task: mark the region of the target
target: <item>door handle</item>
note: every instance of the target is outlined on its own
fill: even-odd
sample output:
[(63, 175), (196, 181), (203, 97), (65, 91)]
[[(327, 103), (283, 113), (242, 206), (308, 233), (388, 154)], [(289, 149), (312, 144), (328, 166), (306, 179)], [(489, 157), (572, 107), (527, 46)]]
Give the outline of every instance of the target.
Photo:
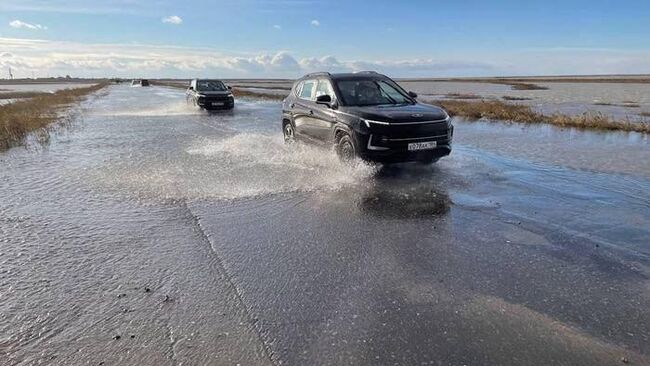
[(290, 105), (290, 109), (291, 107), (293, 109), (295, 106), (294, 102), (293, 104), (292, 102)]
[(309, 113), (311, 115), (315, 114), (314, 113), (313, 110), (310, 110)]

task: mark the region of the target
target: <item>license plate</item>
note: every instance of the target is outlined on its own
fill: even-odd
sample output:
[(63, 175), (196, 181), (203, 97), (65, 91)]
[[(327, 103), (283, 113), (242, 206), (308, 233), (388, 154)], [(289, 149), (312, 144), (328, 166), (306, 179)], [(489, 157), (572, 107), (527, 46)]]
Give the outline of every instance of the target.
[(212, 102), (211, 105), (214, 106), (223, 106), (224, 104), (224, 102)]
[(423, 142), (409, 143), (408, 146), (408, 150), (411, 151), (424, 150), (433, 149), (437, 147), (437, 142), (435, 141), (431, 141), (429, 142)]

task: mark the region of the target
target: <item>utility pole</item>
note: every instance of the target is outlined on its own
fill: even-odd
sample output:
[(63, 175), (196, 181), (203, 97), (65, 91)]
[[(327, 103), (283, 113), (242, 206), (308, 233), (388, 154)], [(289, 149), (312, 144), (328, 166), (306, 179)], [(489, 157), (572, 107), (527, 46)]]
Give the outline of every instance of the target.
[(8, 67), (9, 71), (8, 69), (9, 73), (9, 79), (13, 80), (14, 77), (13, 76), (12, 71), (10, 66)]

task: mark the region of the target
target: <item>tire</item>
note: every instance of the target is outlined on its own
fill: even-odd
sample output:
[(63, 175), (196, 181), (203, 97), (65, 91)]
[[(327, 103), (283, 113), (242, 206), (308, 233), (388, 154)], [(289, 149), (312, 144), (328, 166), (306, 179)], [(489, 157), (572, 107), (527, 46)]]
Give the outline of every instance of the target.
[(346, 133), (342, 133), (337, 141), (336, 148), (336, 152), (340, 160), (347, 163), (352, 161), (358, 157), (357, 149), (356, 148), (354, 142), (350, 136)]
[(295, 129), (291, 123), (292, 122), (286, 121), (283, 124), (283, 135), (285, 144), (290, 144), (295, 142)]

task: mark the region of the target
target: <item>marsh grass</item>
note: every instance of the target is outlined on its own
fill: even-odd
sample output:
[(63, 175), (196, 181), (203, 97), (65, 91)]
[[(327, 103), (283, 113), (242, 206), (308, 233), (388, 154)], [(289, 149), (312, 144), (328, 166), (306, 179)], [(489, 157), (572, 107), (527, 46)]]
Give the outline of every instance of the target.
[[(287, 96), (282, 94), (267, 93), (260, 91), (255, 91), (243, 89), (239, 87), (233, 87), (232, 92), (235, 97), (244, 97), (260, 99), (269, 100), (282, 100)], [(152, 84), (155, 85), (175, 88), (186, 90), (188, 85), (174, 82), (160, 81), (152, 81)]]
[(500, 82), (501, 84), (510, 85), (513, 90), (547, 90), (550, 88), (543, 86), (542, 86), (535, 84), (530, 83), (514, 82)]
[(511, 104), (496, 100), (482, 100), (477, 102), (453, 100), (436, 100), (428, 103), (440, 106), (446, 110), (450, 115), (463, 117), (469, 120), (478, 120), (483, 118), (524, 123), (544, 123), (564, 127), (570, 127), (586, 129), (631, 131), (645, 133), (650, 133), (650, 123), (634, 122), (628, 120), (615, 120), (600, 113), (586, 113), (576, 116), (557, 114), (547, 115), (536, 112), (530, 107), (525, 105)]
[(503, 100), (512, 101), (525, 101), (532, 100), (532, 98), (525, 97), (507, 96), (503, 96), (502, 98)]
[(62, 120), (62, 110), (80, 101), (88, 95), (101, 89), (108, 84), (100, 83), (87, 87), (60, 90), (53, 93), (47, 93), (23, 100), (20, 100), (6, 105), (0, 106), (0, 150), (4, 150), (14, 146), (22, 144), (30, 133), (33, 133), (39, 141), (47, 140), (49, 136), (48, 127), (53, 123)]
[(242, 88), (233, 88), (233, 94), (237, 97), (245, 97), (261, 99), (269, 100), (273, 100), (280, 101), (285, 99), (286, 95), (281, 94), (267, 93), (255, 91), (240, 89)]
[(0, 99), (18, 99), (31, 98), (49, 95), (52, 93), (42, 92), (17, 92), (14, 91), (10, 92), (4, 92), (0, 93)]
[(450, 99), (458, 99), (465, 100), (478, 99), (482, 99), (482, 97), (475, 94), (459, 93), (449, 93), (444, 95), (445, 98)]
[(624, 101), (621, 103), (601, 102), (597, 102), (593, 103), (594, 105), (603, 106), (614, 106), (621, 107), (636, 108), (640, 108), (640, 106), (638, 103), (630, 101)]

